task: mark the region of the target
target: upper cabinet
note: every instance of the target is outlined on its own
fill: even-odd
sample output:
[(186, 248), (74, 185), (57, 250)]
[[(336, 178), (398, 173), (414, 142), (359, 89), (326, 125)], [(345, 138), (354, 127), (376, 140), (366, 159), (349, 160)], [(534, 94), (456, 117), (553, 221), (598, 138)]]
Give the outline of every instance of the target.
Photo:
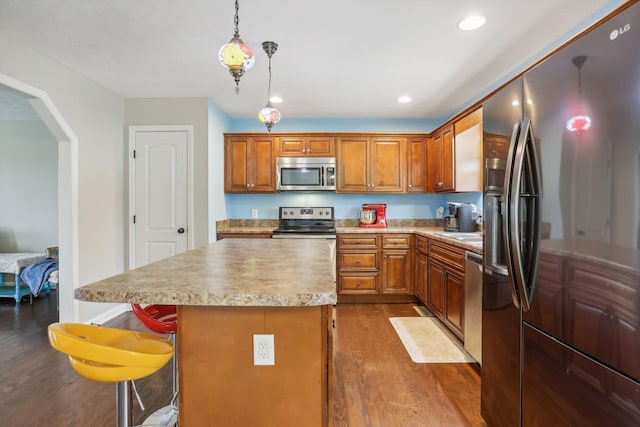
[(254, 135), (225, 135), (225, 193), (274, 193), (276, 188), (275, 175), (275, 138), (270, 136)]
[(428, 177), (428, 191), (433, 192), (477, 192), (482, 191), (483, 138), (482, 127), (482, 110), (478, 109), (433, 133), (432, 137), (427, 144), (428, 150), (428, 165), (427, 169)]
[(287, 135), (278, 137), (278, 155), (282, 156), (303, 157), (301, 156), (318, 157), (335, 157), (335, 150), (334, 137), (326, 135), (315, 135), (311, 136), (299, 135)]
[(421, 137), (409, 137), (407, 140), (407, 193), (423, 193), (427, 192), (427, 138), (423, 136)]
[(428, 190), (431, 192), (443, 192), (454, 191), (455, 187), (454, 164), (454, 125), (448, 125), (438, 130), (428, 142), (427, 149), (428, 167), (427, 165), (428, 179)]
[(361, 135), (351, 136), (343, 135), (336, 140), (337, 150), (337, 163), (338, 167), (336, 192), (349, 193), (366, 193), (370, 192), (399, 193), (406, 192), (406, 138), (398, 136), (377, 136)]

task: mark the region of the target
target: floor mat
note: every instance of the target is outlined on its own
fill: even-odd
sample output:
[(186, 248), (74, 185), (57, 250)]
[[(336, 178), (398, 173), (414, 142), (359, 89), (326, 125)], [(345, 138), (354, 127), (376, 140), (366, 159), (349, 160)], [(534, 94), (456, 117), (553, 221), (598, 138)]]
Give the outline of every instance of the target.
[(389, 319), (414, 363), (474, 363), (475, 361), (472, 357), (465, 352), (461, 344), (447, 331), (440, 325), (438, 320), (432, 317), (394, 317)]

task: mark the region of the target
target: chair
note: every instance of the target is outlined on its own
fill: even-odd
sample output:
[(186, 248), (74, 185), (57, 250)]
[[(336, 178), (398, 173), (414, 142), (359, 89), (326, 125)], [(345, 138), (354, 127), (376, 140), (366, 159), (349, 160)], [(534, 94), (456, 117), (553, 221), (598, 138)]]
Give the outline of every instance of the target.
[[(176, 349), (177, 343), (175, 338), (177, 329), (177, 309), (176, 305), (153, 304), (143, 307), (138, 304), (132, 304), (133, 312), (144, 325), (153, 332), (161, 334), (170, 334), (170, 340)], [(173, 397), (170, 404), (156, 411), (145, 420), (145, 424), (164, 426), (172, 426), (177, 423), (178, 415), (177, 396), (178, 398), (178, 381), (177, 358), (175, 352), (172, 361), (172, 395)]]
[(55, 349), (69, 356), (70, 364), (77, 373), (88, 379), (100, 382), (116, 382), (116, 427), (133, 427), (132, 396), (132, 380), (142, 378), (154, 373), (164, 366), (174, 354), (174, 347), (167, 339), (143, 333), (99, 326), (74, 323), (53, 323), (48, 326), (48, 334), (50, 345)]

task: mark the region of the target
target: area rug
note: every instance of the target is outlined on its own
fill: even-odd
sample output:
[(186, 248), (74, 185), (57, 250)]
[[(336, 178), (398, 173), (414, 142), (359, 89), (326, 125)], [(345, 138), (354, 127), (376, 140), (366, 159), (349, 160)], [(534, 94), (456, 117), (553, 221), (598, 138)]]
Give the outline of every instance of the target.
[(432, 317), (394, 317), (389, 319), (414, 363), (475, 363), (474, 359), (464, 351), (463, 347), (440, 325), (438, 320)]

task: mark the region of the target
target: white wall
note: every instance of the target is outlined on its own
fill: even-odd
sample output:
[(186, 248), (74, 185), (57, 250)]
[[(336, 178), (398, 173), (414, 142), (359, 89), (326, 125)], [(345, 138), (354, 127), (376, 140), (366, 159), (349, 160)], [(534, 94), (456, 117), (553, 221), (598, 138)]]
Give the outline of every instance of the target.
[(209, 242), (216, 241), (216, 221), (228, 218), (226, 200), (224, 192), (224, 133), (228, 131), (230, 124), (229, 117), (219, 109), (210, 99), (208, 105), (208, 149), (209, 147), (208, 168), (209, 173), (208, 180), (208, 196)]
[(0, 252), (41, 252), (47, 247), (58, 246), (58, 143), (42, 120), (0, 120), (0, 194), (4, 208), (0, 210)]
[(156, 98), (152, 99), (126, 99), (125, 125), (129, 126), (134, 125), (192, 125), (194, 129), (194, 150), (193, 157), (194, 161), (193, 182), (194, 211), (192, 229), (195, 247), (203, 246), (208, 243), (208, 122), (208, 100), (204, 98)]
[[(64, 321), (84, 321), (94, 318), (115, 306), (111, 304), (72, 302), (72, 292), (68, 287), (73, 288), (123, 272), (124, 266), (124, 165), (124, 99), (46, 56), (27, 47), (0, 33), (0, 73), (45, 92), (67, 123), (77, 138), (77, 147), (66, 143), (59, 146), (60, 184), (59, 199), (65, 203), (60, 206), (61, 275), (60, 318)], [(75, 212), (66, 205), (73, 199), (77, 199), (77, 218), (73, 218)], [(72, 191), (77, 191), (76, 197), (72, 197)], [(76, 278), (72, 271), (78, 272)]]

